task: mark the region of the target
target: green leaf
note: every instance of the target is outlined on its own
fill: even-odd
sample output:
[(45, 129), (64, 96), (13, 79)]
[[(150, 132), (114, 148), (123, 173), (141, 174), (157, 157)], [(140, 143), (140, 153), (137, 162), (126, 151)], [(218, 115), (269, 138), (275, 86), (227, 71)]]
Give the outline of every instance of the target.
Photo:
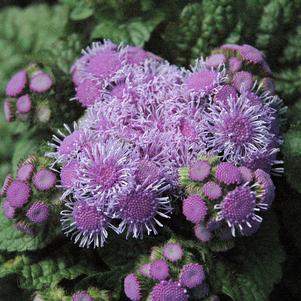
[(1, 207), (0, 214), (0, 251), (15, 252), (30, 251), (44, 248), (48, 244), (57, 236), (60, 230), (52, 227), (45, 227), (45, 229), (35, 236), (26, 235), (19, 231), (15, 229), (15, 225), (4, 216), (2, 208)]
[(94, 11), (94, 8), (90, 1), (84, 0), (79, 0), (77, 1), (73, 1), (74, 5), (75, 3), (76, 5), (71, 12), (70, 16), (71, 20), (77, 21), (86, 19), (93, 15)]
[(102, 19), (100, 23), (96, 26), (92, 32), (91, 37), (93, 39), (97, 39), (102, 38), (107, 39), (111, 39), (113, 42), (118, 43), (130, 44), (138, 46), (143, 46), (145, 42), (149, 40), (151, 34), (155, 27), (161, 22), (162, 18), (162, 14), (155, 14), (152, 18), (144, 20), (141, 18), (133, 18), (123, 23), (120, 23), (113, 19)]
[(265, 219), (259, 232), (253, 237), (248, 237), (243, 239), (238, 243), (236, 248), (226, 257), (229, 259), (214, 259), (213, 264), (209, 273), (210, 281), (214, 286), (214, 290), (218, 293), (223, 293), (229, 296), (235, 301), (265, 301), (269, 299), (269, 295), (273, 289), (274, 285), (280, 281), (282, 274), (282, 264), (285, 258), (284, 252), (280, 244), (278, 235), (279, 227), (277, 220), (274, 214), (270, 213)]
[(284, 157), (286, 177), (291, 186), (295, 189), (301, 194), (301, 177), (300, 173), (301, 153), (301, 123), (300, 125), (292, 126), (289, 130), (284, 136), (284, 144), (282, 150)]
[(79, 262), (77, 264), (73, 262), (73, 260), (63, 257), (54, 258), (54, 255), (53, 257), (42, 260), (36, 263), (25, 265), (20, 273), (20, 284), (22, 288), (40, 290), (46, 287), (52, 288), (56, 287), (58, 283), (64, 279), (72, 280), (82, 275), (88, 275), (92, 270), (86, 265)]

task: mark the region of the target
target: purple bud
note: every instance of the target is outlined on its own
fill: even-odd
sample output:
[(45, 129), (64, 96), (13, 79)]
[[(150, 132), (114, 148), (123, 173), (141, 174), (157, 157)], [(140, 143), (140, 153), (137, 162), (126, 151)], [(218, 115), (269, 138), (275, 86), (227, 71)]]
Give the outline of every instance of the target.
[(33, 75), (30, 82), (30, 89), (34, 92), (41, 93), (45, 92), (49, 90), (53, 84), (53, 80), (51, 78), (47, 73), (40, 71), (39, 71)]
[(14, 97), (20, 94), (24, 89), (26, 85), (27, 81), (27, 74), (25, 70), (21, 70), (13, 76), (7, 84), (6, 89), (6, 95)]
[(24, 113), (28, 113), (31, 109), (32, 104), (30, 98), (28, 94), (22, 96), (17, 99), (16, 107), (18, 112), (23, 114)]

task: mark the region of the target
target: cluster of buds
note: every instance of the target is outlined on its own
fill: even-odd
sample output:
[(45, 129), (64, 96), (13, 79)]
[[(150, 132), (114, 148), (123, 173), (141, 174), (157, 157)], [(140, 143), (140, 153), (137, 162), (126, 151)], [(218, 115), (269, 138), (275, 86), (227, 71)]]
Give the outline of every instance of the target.
[(6, 86), (6, 98), (4, 101), (4, 114), (7, 122), (11, 122), (16, 118), (20, 120), (27, 120), (34, 115), (38, 121), (44, 123), (49, 121), (50, 115), (50, 110), (46, 102), (37, 102), (38, 95), (49, 91), (53, 85), (53, 79), (49, 74), (43, 71), (35, 64), (31, 64), (26, 69), (22, 69), (12, 76)]
[(227, 66), (228, 84), (234, 88), (227, 87), (229, 93), (234, 95), (241, 90), (243, 84), (245, 89), (251, 91), (256, 80), (262, 84), (262, 90), (272, 95), (275, 95), (275, 89), (274, 82), (272, 78), (272, 72), (267, 62), (263, 53), (259, 50), (250, 45), (225, 44), (211, 52), (213, 53), (208, 57), (206, 62), (209, 67), (216, 68), (221, 64), (225, 64)]
[(127, 297), (133, 301), (147, 300), (158, 301), (162, 300), (185, 301), (192, 299), (201, 300), (209, 295), (209, 287), (205, 280), (206, 274), (204, 266), (196, 262), (193, 256), (188, 250), (184, 250), (183, 245), (176, 240), (172, 239), (160, 247), (157, 246), (152, 248), (150, 256), (142, 258), (137, 267), (135, 272), (126, 276), (124, 280), (124, 291)]
[(49, 199), (49, 195), (55, 187), (56, 183), (56, 174), (47, 168), (48, 162), (44, 159), (39, 158), (35, 156), (30, 156), (24, 160), (21, 161), (17, 170), (15, 178), (11, 175), (7, 175), (1, 190), (1, 196), (4, 199), (2, 205), (4, 214), (6, 218), (15, 222), (16, 229), (28, 235), (34, 235), (41, 225), (45, 224), (49, 218), (50, 212)]
[(254, 234), (258, 229), (261, 223), (262, 219), (258, 214), (261, 210), (268, 210), (272, 204), (275, 194), (275, 188), (269, 174), (260, 169), (254, 171), (244, 166), (237, 167), (231, 163), (227, 162), (221, 162), (220, 158), (216, 156), (203, 156), (187, 167), (180, 168), (180, 181), (186, 192), (188, 197), (183, 200), (182, 211), (187, 220), (194, 224), (194, 232), (196, 237), (201, 241), (205, 243), (213, 240), (230, 240), (238, 233), (244, 236), (248, 236)]

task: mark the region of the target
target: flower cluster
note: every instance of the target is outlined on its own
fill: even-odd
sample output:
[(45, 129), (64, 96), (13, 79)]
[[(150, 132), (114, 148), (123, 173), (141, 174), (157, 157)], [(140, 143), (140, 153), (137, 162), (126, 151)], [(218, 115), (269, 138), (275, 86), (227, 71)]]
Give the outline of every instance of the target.
[(208, 109), (208, 114), (205, 115), (205, 126), (207, 150), (215, 154), (223, 154), (224, 159), (235, 164), (244, 165), (254, 170), (260, 168), (270, 173), (272, 168), (272, 173), (278, 174), (283, 172), (283, 168), (280, 166), (283, 162), (275, 159), (282, 141), (280, 134), (280, 124), (285, 120), (284, 116), (287, 108), (283, 106), (283, 102), (275, 93), (274, 82), (272, 78), (272, 73), (266, 61), (264, 54), (257, 49), (249, 45), (224, 44), (219, 48), (214, 50), (212, 55), (208, 57), (206, 61), (207, 65), (215, 69), (221, 64), (226, 65), (227, 77), (226, 84), (222, 87), (214, 98), (212, 104)]
[[(48, 164), (42, 164), (36, 156), (29, 156), (28, 158), (20, 162), (15, 178), (8, 174), (1, 189), (1, 195), (4, 199), (2, 206), (5, 217), (10, 220), (14, 220), (16, 229), (28, 235), (34, 235), (39, 226), (45, 224), (49, 218), (50, 212), (49, 202), (47, 193), (52, 191), (56, 184), (56, 174), (44, 166)], [(44, 198), (41, 197), (44, 193)]]
[(218, 157), (210, 156), (202, 156), (188, 167), (181, 168), (180, 173), (180, 180), (189, 195), (183, 202), (182, 211), (187, 220), (194, 224), (194, 232), (196, 237), (203, 242), (207, 242), (215, 238), (224, 239), (231, 239), (231, 233), (235, 237), (237, 229), (243, 235), (247, 236), (256, 232), (263, 218), (258, 215), (260, 211), (269, 209), (274, 199), (275, 192), (275, 188), (271, 179), (270, 175), (260, 168), (254, 171), (245, 166), (238, 167), (231, 163), (227, 162), (222, 162)]
[(148, 296), (153, 301), (171, 300), (178, 301), (186, 301), (192, 298), (201, 300), (209, 295), (209, 287), (205, 280), (206, 278), (206, 273), (203, 265), (194, 262), (193, 255), (187, 250), (184, 251), (183, 246), (175, 240), (171, 240), (160, 247), (153, 247), (152, 251), (149, 258), (144, 258), (137, 268), (137, 272), (128, 274), (124, 280), (124, 291), (127, 297), (133, 301), (139, 301)]
[[(259, 171), (268, 173), (265, 182), (270, 181), (269, 174), (273, 165), (281, 162), (275, 159), (281, 139), (279, 132), (281, 100), (270, 91), (262, 91), (262, 86), (254, 82), (254, 75), (242, 69), (252, 63), (261, 64), (267, 68), (264, 58), (258, 59), (260, 52), (245, 45), (240, 47), (247, 53), (243, 56), (236, 50), (231, 51), (223, 48), (205, 60), (199, 58), (189, 70), (177, 67), (139, 48), (133, 47), (120, 47), (108, 41), (93, 43), (74, 64), (71, 71), (76, 88), (76, 98), (86, 109), (85, 115), (72, 128), (65, 126), (49, 145), (53, 148), (46, 155), (54, 160), (52, 167), (57, 169), (60, 175), (59, 187), (63, 189), (62, 197), (66, 207), (62, 212), (63, 231), (82, 246), (103, 246), (110, 229), (119, 234), (125, 232), (127, 237), (142, 238), (144, 234), (157, 234), (157, 226), (163, 226), (163, 220), (170, 217), (173, 207), (171, 201), (183, 193), (179, 182), (178, 169), (190, 165), (190, 180), (198, 183), (206, 180), (203, 190), (210, 205), (201, 196), (191, 195), (183, 204), (183, 212), (188, 220), (198, 225), (212, 215), (212, 203), (216, 203), (214, 209), (218, 220), (225, 220), (233, 231), (260, 220), (256, 212), (264, 207), (263, 194), (256, 192), (260, 181), (254, 181), (243, 187), (237, 165), (252, 173)], [(205, 160), (194, 162), (202, 154), (221, 156), (224, 162), (214, 167)], [(245, 210), (233, 213), (241, 204)]]
[(6, 86), (6, 95), (7, 97), (4, 101), (4, 106), (3, 108), (6, 121), (11, 122), (15, 118), (22, 120), (27, 120), (30, 116), (34, 114), (39, 122), (47, 122), (50, 116), (50, 112), (48, 108), (45, 104), (35, 104), (35, 95), (38, 94), (44, 93), (50, 90), (54, 83), (52, 77), (47, 73), (43, 71), (36, 65), (30, 65), (25, 69), (21, 70), (14, 74), (8, 82)]

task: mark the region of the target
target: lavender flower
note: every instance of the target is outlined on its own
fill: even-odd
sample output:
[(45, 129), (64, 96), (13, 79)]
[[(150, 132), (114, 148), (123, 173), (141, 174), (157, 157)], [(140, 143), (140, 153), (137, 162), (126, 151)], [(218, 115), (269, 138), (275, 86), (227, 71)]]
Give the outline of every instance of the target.
[(56, 175), (51, 171), (47, 169), (41, 169), (33, 176), (33, 180), (32, 180), (35, 187), (38, 191), (46, 191), (51, 189), (54, 188), (54, 187), (56, 183)]
[(202, 189), (203, 194), (210, 200), (214, 200), (219, 199), (222, 195), (222, 190), (220, 186), (216, 183), (212, 181), (207, 181), (209, 182), (205, 183)]
[(168, 243), (164, 245), (163, 250), (163, 256), (167, 259), (172, 262), (176, 262), (180, 260), (182, 258), (183, 254), (183, 250), (180, 244), (176, 243)]
[(198, 224), (194, 226), (194, 233), (196, 237), (197, 238), (201, 241), (203, 242), (207, 242), (211, 240), (212, 236), (211, 232), (202, 224)]
[(32, 104), (31, 101), (30, 96), (28, 94), (24, 94), (26, 95), (21, 96), (17, 99), (16, 106), (18, 112), (22, 114), (28, 113), (31, 109)]
[(47, 91), (52, 87), (53, 83), (53, 81), (50, 76), (46, 73), (42, 71), (39, 71), (34, 74), (33, 75), (30, 81), (30, 85), (29, 86), (32, 92), (42, 93)]
[(46, 203), (39, 201), (35, 201), (28, 210), (26, 214), (26, 215), (31, 222), (35, 224), (41, 224), (47, 221), (47, 220), (49, 216), (49, 207)]
[(61, 212), (61, 220), (64, 232), (67, 236), (71, 236), (71, 239), (74, 240), (74, 243), (79, 243), (79, 247), (90, 247), (92, 244), (94, 248), (96, 247), (103, 246), (108, 235), (107, 229), (110, 228), (117, 232), (117, 229), (110, 223), (110, 219), (108, 214), (100, 209), (94, 206), (88, 205), (85, 201), (79, 200), (75, 202), (71, 202), (67, 201), (65, 205), (68, 208)]
[(78, 160), (79, 164), (77, 172), (78, 185), (75, 189), (75, 194), (85, 198), (85, 200), (98, 206), (105, 206), (109, 201), (109, 205), (111, 208), (119, 194), (126, 194), (129, 189), (131, 189), (137, 167), (137, 157), (129, 145), (118, 141), (108, 140), (92, 145), (85, 146), (80, 155)]
[(6, 95), (9, 96), (14, 97), (20, 94), (24, 89), (27, 83), (27, 73), (25, 70), (21, 70), (15, 74), (9, 81), (6, 86)]
[(13, 177), (9, 174), (5, 177), (3, 184), (1, 188), (0, 195), (1, 196), (5, 196), (7, 192), (8, 187), (10, 186), (13, 181)]
[(77, 177), (77, 171), (79, 167), (79, 164), (77, 160), (72, 160), (64, 166), (62, 168), (60, 172), (60, 174), (61, 186), (65, 189), (72, 189), (76, 185)]
[(240, 171), (237, 167), (230, 163), (226, 162), (222, 162), (217, 165), (215, 175), (217, 180), (222, 183), (227, 185), (236, 184), (240, 184), (241, 182), (241, 175)]
[(138, 270), (140, 274), (146, 277), (151, 278), (150, 271), (150, 263), (146, 263), (146, 264), (141, 265)]
[(207, 207), (204, 201), (197, 195), (193, 195), (186, 198), (183, 202), (183, 213), (188, 221), (190, 221), (195, 224), (197, 224), (204, 220), (205, 217), (207, 213)]
[(124, 281), (124, 291), (126, 295), (129, 299), (133, 301), (137, 301), (141, 300), (141, 289), (139, 281), (136, 275), (132, 273), (132, 274), (127, 275)]
[(84, 107), (88, 107), (92, 105), (97, 101), (101, 99), (102, 96), (100, 88), (95, 80), (85, 79), (85, 80), (79, 83), (76, 88), (76, 95), (75, 99), (79, 101), (82, 105)]
[(169, 267), (167, 263), (163, 260), (156, 260), (152, 262), (150, 266), (150, 275), (153, 279), (161, 281), (167, 279), (169, 276)]
[(251, 158), (254, 154), (259, 154), (265, 151), (266, 146), (272, 141), (273, 137), (270, 131), (272, 119), (271, 114), (271, 109), (265, 105), (253, 105), (245, 93), (244, 93), (236, 100), (230, 97), (227, 101), (227, 105), (220, 103), (215, 103), (209, 106), (208, 111), (205, 115), (204, 130), (205, 140), (207, 147), (207, 151), (211, 151), (217, 154), (222, 152), (223, 158), (235, 164), (239, 164), (244, 162)]
[(182, 269), (180, 275), (180, 282), (183, 286), (191, 289), (202, 283), (205, 279), (205, 275), (204, 270), (202, 265), (196, 263), (192, 263), (190, 264), (186, 264)]
[(4, 215), (5, 215), (7, 219), (11, 219), (15, 218), (16, 209), (10, 205), (10, 203), (6, 200), (5, 200), (2, 205), (4, 213)]
[(191, 164), (190, 168), (189, 169), (189, 176), (191, 180), (198, 181), (202, 181), (210, 175), (211, 167), (208, 161), (204, 160), (198, 160)]
[(28, 181), (31, 177), (33, 173), (34, 169), (34, 165), (31, 163), (23, 164), (18, 168), (17, 173), (17, 179), (23, 181)]
[(151, 292), (151, 296), (152, 300), (164, 300), (183, 301), (188, 301), (188, 297), (187, 292), (178, 282), (173, 281), (169, 280), (171, 281), (162, 281), (154, 286)]
[(92, 297), (90, 296), (88, 292), (84, 291), (79, 291), (72, 295), (72, 301), (93, 301)]
[(127, 227), (127, 237), (131, 234), (134, 238), (143, 237), (144, 230), (146, 230), (148, 235), (152, 232), (156, 235), (158, 233), (154, 225), (163, 226), (157, 218), (157, 215), (168, 219), (172, 209), (170, 202), (169, 197), (163, 197), (162, 194), (169, 189), (169, 185), (164, 184), (161, 180), (160, 182), (145, 186), (138, 185), (126, 194), (119, 196), (116, 215), (122, 220), (119, 226), (120, 232), (123, 232)]
[(17, 208), (21, 208), (26, 204), (29, 199), (31, 193), (31, 189), (29, 185), (28, 184), (24, 182), (19, 180), (14, 180), (9, 186), (6, 193), (6, 199), (12, 207)]
[(225, 197), (221, 203), (214, 206), (219, 211), (217, 220), (225, 220), (230, 228), (233, 236), (235, 236), (235, 228), (237, 225), (241, 231), (244, 224), (245, 224), (251, 227), (251, 224), (247, 221), (250, 219), (256, 220), (261, 223), (262, 219), (255, 213), (261, 209), (266, 209), (266, 205), (262, 203), (257, 204), (256, 200), (256, 196), (255, 192), (251, 190), (249, 186), (240, 186), (229, 192)]

